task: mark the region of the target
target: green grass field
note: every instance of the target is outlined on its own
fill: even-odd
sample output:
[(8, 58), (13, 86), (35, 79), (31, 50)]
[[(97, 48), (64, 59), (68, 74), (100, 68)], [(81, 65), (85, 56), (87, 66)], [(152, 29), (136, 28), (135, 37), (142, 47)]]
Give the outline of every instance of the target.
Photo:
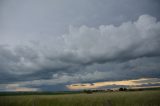
[(80, 93), (82, 94), (74, 94), (48, 95), (28, 95), (4, 96), (0, 96), (0, 106), (160, 106), (160, 90), (157, 90), (153, 91), (138, 91), (120, 92), (112, 92), (100, 93), (86, 94)]

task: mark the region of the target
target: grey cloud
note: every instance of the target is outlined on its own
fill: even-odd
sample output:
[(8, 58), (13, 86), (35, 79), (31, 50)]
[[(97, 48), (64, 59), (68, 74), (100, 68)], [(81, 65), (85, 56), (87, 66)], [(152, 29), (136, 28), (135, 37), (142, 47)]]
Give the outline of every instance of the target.
[[(157, 0), (140, 0), (142, 1), (136, 0), (119, 0), (121, 1), (113, 0), (103, 0), (99, 1), (95, 0), (61, 0), (62, 1), (56, 0), (21, 0), (22, 1), (17, 0), (11, 1), (13, 0), (1, 0), (0, 3), (0, 20), (1, 24), (0, 26), (1, 30), (0, 31), (6, 33), (10, 32), (9, 33), (11, 34), (16, 33), (16, 35), (19, 34), (42, 33), (55, 35), (65, 33), (68, 26), (69, 25), (73, 25), (78, 26), (85, 25), (89, 26), (96, 27), (103, 24), (114, 24), (118, 25), (122, 23), (123, 22), (130, 20), (135, 20), (139, 15), (144, 14), (150, 14), (160, 19), (159, 10), (160, 10), (159, 1)], [(13, 37), (13, 34), (12, 36), (9, 37)]]
[(37, 86), (48, 85), (53, 85), (66, 83), (81, 82), (91, 82), (105, 80), (119, 80), (136, 78), (145, 77), (159, 77), (160, 73), (159, 72), (160, 43), (160, 22), (156, 21), (156, 18), (148, 15), (141, 15), (138, 20), (133, 22), (131, 21), (123, 23), (119, 26), (109, 25), (102, 25), (98, 28), (83, 26), (78, 28), (76, 27), (70, 27), (69, 33), (61, 36), (55, 37), (53, 38), (55, 39), (45, 38), (50, 40), (48, 41), (41, 42), (43, 38), (39, 37), (37, 41), (33, 41), (28, 43), (24, 43), (24, 45), (16, 45), (0, 46), (0, 58), (1, 59), (0, 66), (1, 68), (0, 73), (8, 78), (0, 77), (2, 83), (20, 83), (24, 86), (32, 84)]
[[(160, 33), (159, 28), (160, 30), (160, 23), (155, 21), (157, 20), (156, 19), (148, 15), (143, 15), (139, 17), (139, 19), (135, 22), (127, 22), (117, 27), (116, 27), (112, 25), (100, 26), (99, 29), (91, 28), (84, 26), (83, 26), (79, 28), (70, 28), (70, 33), (67, 35), (63, 35), (66, 46), (65, 51), (69, 52), (74, 57), (73, 60), (74, 62), (77, 61), (84, 63), (86, 63), (111, 60), (116, 60), (121, 59), (119, 60), (130, 58), (136, 58), (146, 56), (159, 56), (160, 52), (159, 49)], [(72, 60), (72, 58), (66, 58), (68, 62), (69, 61)]]
[[(54, 85), (62, 85), (75, 82), (91, 82), (111, 80), (119, 80), (146, 77), (159, 77), (160, 75), (159, 69), (160, 57), (160, 17), (159, 12), (160, 8), (160, 4), (159, 0), (119, 0), (121, 1), (113, 0), (66, 0), (20, 0), (0, 0), (0, 75), (0, 84), (7, 84), (29, 82), (21, 87), (27, 87), (29, 88), (33, 86), (41, 88), (43, 83), (45, 87), (44, 89), (50, 89), (47, 87)], [(33, 81), (32, 85), (28, 84)], [(70, 27), (68, 31), (68, 26)], [(147, 14), (149, 15), (142, 15)]]

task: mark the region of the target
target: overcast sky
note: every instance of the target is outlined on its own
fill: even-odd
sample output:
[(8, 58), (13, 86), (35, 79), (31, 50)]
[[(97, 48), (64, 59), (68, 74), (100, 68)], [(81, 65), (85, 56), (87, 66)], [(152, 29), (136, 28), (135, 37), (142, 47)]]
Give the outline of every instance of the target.
[[(41, 90), (49, 90), (53, 91), (62, 90), (69, 90), (66, 86), (78, 83), (92, 83), (109, 81), (134, 80), (144, 78), (155, 78), (156, 80), (152, 80), (152, 83), (157, 82), (159, 83), (160, 73), (160, 16), (159, 12), (160, 8), (160, 4), (159, 0), (0, 0), (0, 91), (11, 91), (26, 90), (30, 91)], [(150, 85), (149, 81), (147, 80)]]

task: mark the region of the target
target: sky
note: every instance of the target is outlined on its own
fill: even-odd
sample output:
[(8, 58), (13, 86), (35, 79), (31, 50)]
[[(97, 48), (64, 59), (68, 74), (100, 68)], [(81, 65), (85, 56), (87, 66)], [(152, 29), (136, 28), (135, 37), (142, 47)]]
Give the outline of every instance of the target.
[(160, 84), (160, 16), (159, 12), (160, 8), (160, 0), (80, 0), (0, 0), (0, 91), (53, 91), (74, 90), (89, 89), (93, 88), (100, 89), (112, 88), (121, 86), (130, 87), (159, 86)]

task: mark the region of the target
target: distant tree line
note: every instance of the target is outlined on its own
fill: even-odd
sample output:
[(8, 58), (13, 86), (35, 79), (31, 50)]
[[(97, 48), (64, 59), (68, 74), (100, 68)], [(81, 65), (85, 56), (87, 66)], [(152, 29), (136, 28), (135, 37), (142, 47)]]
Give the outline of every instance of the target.
[(127, 88), (119, 88), (119, 91), (127, 91)]
[(90, 94), (96, 92), (105, 92), (105, 90), (83, 90), (84, 93)]
[[(106, 90), (83, 90), (84, 93), (91, 94), (95, 92), (111, 92), (115, 90), (109, 89)], [(115, 91), (127, 91), (129, 89), (125, 88), (119, 88), (119, 89)]]

